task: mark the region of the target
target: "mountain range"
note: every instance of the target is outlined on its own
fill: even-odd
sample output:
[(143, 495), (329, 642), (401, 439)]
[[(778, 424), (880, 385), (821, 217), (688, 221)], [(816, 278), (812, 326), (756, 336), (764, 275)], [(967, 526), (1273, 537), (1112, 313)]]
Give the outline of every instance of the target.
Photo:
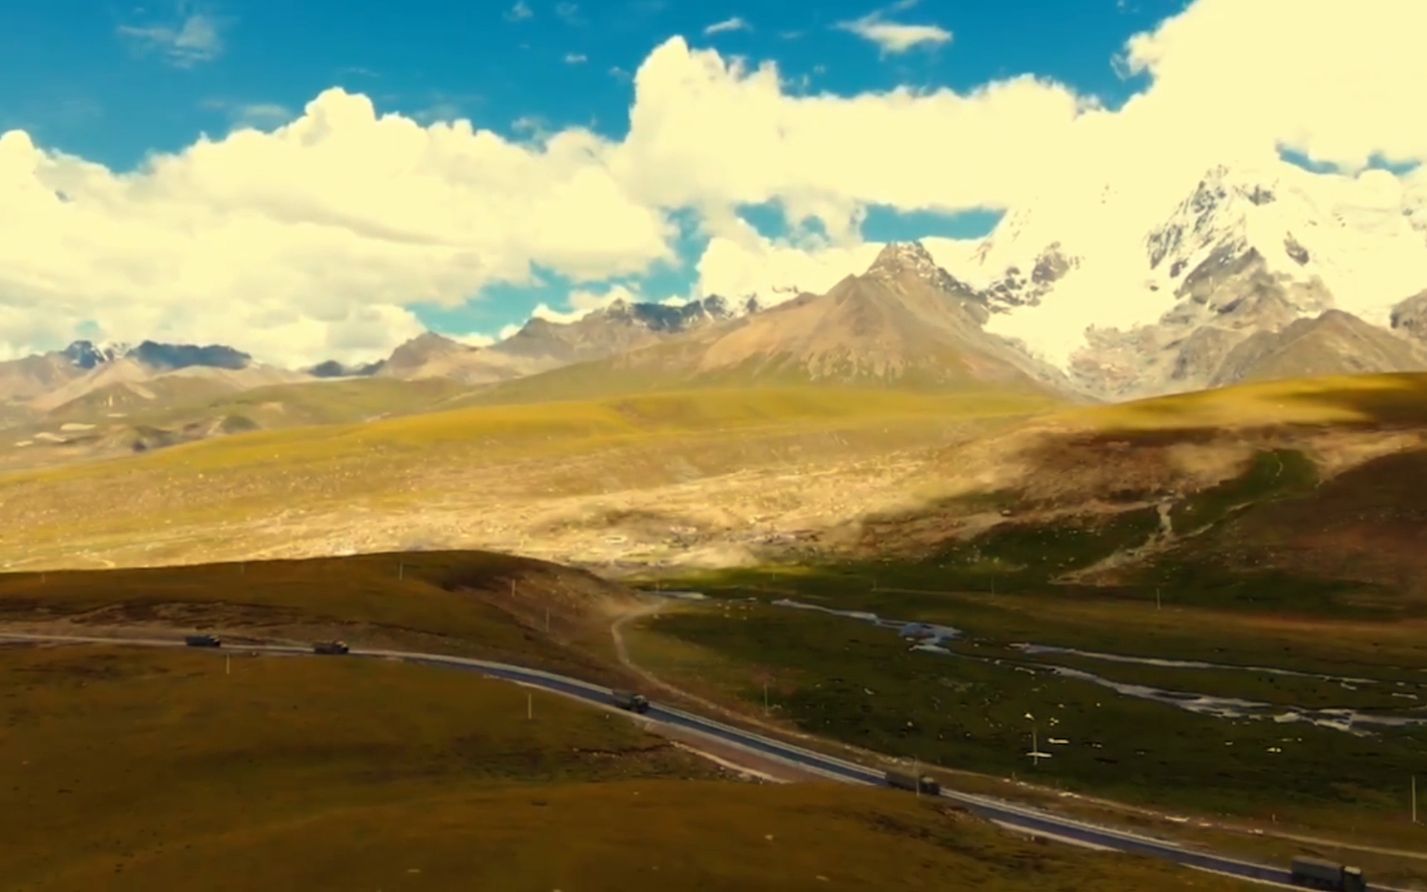
[[(769, 292), (732, 300), (716, 295), (678, 305), (616, 301), (569, 322), (534, 317), (510, 337), (481, 348), (430, 331), (401, 345), (386, 357), (353, 366), (330, 361), (300, 371), (273, 367), (224, 345), (73, 343), (61, 350), (0, 363), (0, 426), (39, 428), (52, 421), (91, 426), (172, 405), (215, 406), (236, 394), (279, 385), (322, 387), (340, 381), (392, 382), (369, 411), (407, 411), (402, 382), (448, 382), (420, 392), (422, 401), (466, 387), (500, 400), (693, 386), (806, 383), (931, 389), (1004, 388), (1092, 400), (1118, 400), (1275, 378), (1427, 369), (1427, 221), (1388, 200), (1366, 203), (1335, 180), (1287, 166), (1270, 172), (1212, 168), (1164, 213), (1144, 211), (1108, 191), (1079, 226), (1028, 211), (1008, 215), (986, 239), (947, 244), (889, 243), (866, 271), (853, 271), (824, 294)], [(207, 431), (216, 418), (192, 413), (185, 424)]]

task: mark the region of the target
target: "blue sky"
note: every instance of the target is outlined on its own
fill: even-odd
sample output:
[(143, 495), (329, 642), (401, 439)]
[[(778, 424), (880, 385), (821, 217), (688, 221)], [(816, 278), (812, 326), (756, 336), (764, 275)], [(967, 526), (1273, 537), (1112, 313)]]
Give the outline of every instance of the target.
[[(1128, 37), (1183, 9), (1183, 0), (1003, 0), (977, 3), (930, 0), (884, 4), (847, 0), (816, 3), (678, 2), (674, 0), (522, 0), (431, 0), (401, 3), (342, 0), (142, 0), (50, 0), (8, 5), (0, 14), (0, 130), (23, 129), (43, 148), (71, 153), (121, 172), (137, 169), (149, 153), (180, 151), (204, 134), (219, 139), (240, 121), (271, 128), (294, 118), (320, 91), (337, 85), (372, 97), (379, 112), (397, 112), (425, 121), (467, 118), (478, 127), (513, 137), (529, 136), (521, 121), (552, 131), (579, 124), (615, 140), (626, 133), (633, 88), (629, 77), (653, 48), (672, 35), (756, 63), (775, 60), (791, 92), (848, 96), (905, 86), (920, 90), (948, 87), (961, 91), (1024, 72), (1052, 78), (1115, 108), (1144, 84), (1118, 74), (1112, 61)], [(491, 331), (524, 318), (538, 301), (560, 306), (569, 281), (554, 275), (537, 287), (490, 286), (466, 308), (417, 308), (422, 320), (449, 331)], [(933, 235), (978, 236), (995, 224), (995, 212), (972, 212), (950, 218), (873, 206), (862, 227), (863, 238), (876, 241)], [(893, 54), (839, 24), (873, 18), (942, 28), (952, 37)], [(654, 270), (645, 291), (655, 297), (688, 290), (701, 243), (691, 233), (680, 243), (682, 263)], [(769, 235), (783, 231), (776, 208), (749, 208), (744, 216)], [(717, 22), (745, 23), (706, 33)]]

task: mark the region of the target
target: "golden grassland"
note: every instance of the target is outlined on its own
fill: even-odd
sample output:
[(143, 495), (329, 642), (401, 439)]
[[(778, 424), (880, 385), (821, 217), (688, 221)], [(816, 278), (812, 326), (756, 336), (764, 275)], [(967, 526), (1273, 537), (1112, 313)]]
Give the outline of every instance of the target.
[(352, 658), (233, 657), (227, 673), (223, 654), (77, 647), (0, 649), (0, 671), (15, 682), (1, 690), (0, 781), (8, 806), (0, 812), (0, 877), (13, 890), (334, 888), (542, 890), (709, 889), (942, 889), (963, 886), (1012, 890), (1240, 889), (1244, 885), (1147, 861), (1034, 843), (900, 793), (829, 785), (766, 786), (715, 780), (709, 767), (619, 717), (536, 692), (533, 719), (526, 720), (526, 691), (463, 673)]
[(1072, 410), (1061, 415), (1064, 419), (1091, 427), (1149, 430), (1175, 428), (1231, 428), (1292, 425), (1360, 425), (1421, 424), (1427, 421), (1427, 375), (1405, 373), (1278, 380)]
[(950, 430), (970, 424), (991, 424), (1044, 407), (1044, 400), (990, 395), (941, 396), (805, 388), (800, 390), (701, 391), (538, 405), (477, 407), (370, 422), (258, 432), (184, 445), (136, 456), (0, 476), (0, 560), (27, 566), (91, 566), (116, 554), (123, 564), (193, 561), (234, 554), (231, 546), (262, 540), (269, 519), (321, 515), (302, 535), (319, 538), (361, 537), (372, 512), (429, 511), (435, 503), (483, 513), (548, 497), (644, 489), (816, 457), (877, 456), (913, 444), (943, 441)]

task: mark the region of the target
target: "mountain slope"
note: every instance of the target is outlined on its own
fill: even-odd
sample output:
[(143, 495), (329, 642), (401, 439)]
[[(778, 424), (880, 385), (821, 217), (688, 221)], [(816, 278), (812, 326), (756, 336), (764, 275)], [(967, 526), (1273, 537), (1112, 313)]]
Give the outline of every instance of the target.
[(888, 245), (865, 275), (848, 277), (821, 296), (806, 294), (768, 310), (703, 326), (660, 344), (504, 385), (494, 393), (509, 399), (696, 386), (832, 384), (968, 390), (1011, 390), (1030, 394), (1054, 391), (1058, 375), (1007, 341), (981, 330), (987, 308), (968, 288), (938, 267), (920, 244)]
[(1339, 310), (1330, 310), (1315, 318), (1298, 319), (1277, 332), (1262, 331), (1251, 335), (1229, 351), (1209, 383), (1216, 387), (1251, 381), (1416, 370), (1427, 370), (1427, 350), (1393, 333), (1372, 325)]

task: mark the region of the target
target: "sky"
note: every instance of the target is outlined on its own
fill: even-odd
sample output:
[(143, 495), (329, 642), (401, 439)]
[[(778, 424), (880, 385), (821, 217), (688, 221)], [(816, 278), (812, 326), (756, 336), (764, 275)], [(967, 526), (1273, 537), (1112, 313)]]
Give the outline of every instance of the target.
[(853, 271), (885, 240), (979, 238), (1015, 209), (1046, 206), (1072, 219), (1075, 202), (1112, 177), (1132, 194), (1176, 186), (1215, 161), (1282, 159), (1347, 176), (1385, 166), (1411, 196), (1422, 186), (1427, 130), (1419, 116), (1427, 67), (1410, 36), (1427, 28), (1427, 6), (1387, 0), (1050, 0), (770, 3), (657, 0), (414, 0), (401, 4), (347, 0), (50, 0), (0, 8), (0, 358), (60, 346), (76, 337), (224, 342), (282, 364), (373, 358), (427, 327), (481, 343), (537, 314), (562, 319), (619, 297), (656, 301), (765, 289), (770, 282), (816, 290)]

